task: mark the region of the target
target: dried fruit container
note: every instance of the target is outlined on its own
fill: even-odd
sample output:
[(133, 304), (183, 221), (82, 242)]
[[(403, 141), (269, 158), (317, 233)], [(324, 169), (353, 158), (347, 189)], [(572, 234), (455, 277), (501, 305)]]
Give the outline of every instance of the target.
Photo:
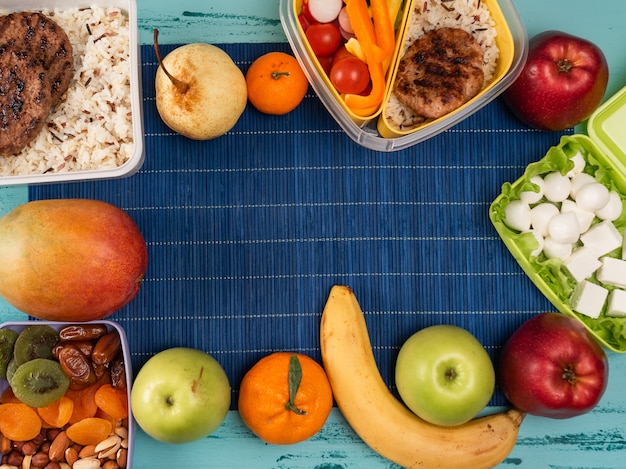
[[(137, 9), (135, 0), (95, 0), (91, 1), (81, 0), (53, 0), (47, 3), (40, 0), (5, 0), (0, 7), (0, 12), (5, 13), (18, 11), (45, 10), (56, 10), (60, 11), (79, 8), (102, 7), (118, 7), (128, 20), (129, 51), (128, 70), (128, 85), (117, 85), (113, 87), (128, 86), (130, 95), (130, 112), (132, 121), (128, 132), (118, 133), (120, 141), (124, 141), (128, 149), (124, 150), (125, 162), (113, 165), (108, 161), (98, 159), (93, 168), (67, 171), (68, 165), (63, 167), (58, 158), (53, 162), (40, 158), (41, 168), (23, 170), (24, 165), (6, 161), (0, 156), (0, 186), (94, 180), (117, 178), (130, 176), (139, 170), (144, 160), (144, 139), (143, 132), (140, 46), (138, 42)], [(16, 167), (15, 174), (7, 175), (4, 168)], [(83, 157), (58, 151), (67, 158)], [(75, 58), (75, 66), (78, 71), (81, 64)], [(112, 154), (120, 154), (112, 151), (110, 155), (105, 155), (109, 161)], [(69, 87), (86, 85), (77, 85), (73, 80)], [(28, 152), (29, 158), (34, 152)], [(88, 158), (93, 157), (94, 150)]]
[[(513, 183), (504, 183), (502, 192), (491, 204), (489, 216), (497, 232), (517, 262), (535, 285), (560, 312), (577, 319), (585, 325), (603, 346), (615, 352), (626, 353), (626, 336), (623, 332), (626, 327), (626, 317), (610, 317), (606, 315), (606, 302), (598, 318), (593, 318), (575, 311), (571, 301), (572, 295), (577, 282), (568, 275), (563, 262), (556, 259), (546, 259), (544, 255), (530, 256), (538, 246), (531, 233), (519, 232), (508, 227), (505, 223), (504, 209), (512, 201), (519, 199), (520, 192), (534, 188), (529, 181), (531, 177), (557, 171), (566, 172), (569, 159), (580, 150), (587, 164), (585, 172), (593, 174), (596, 180), (618, 193), (622, 201), (622, 211), (620, 216), (612, 222), (620, 234), (624, 235), (626, 228), (626, 211), (624, 207), (626, 200), (626, 134), (622, 131), (626, 116), (626, 86), (599, 107), (589, 119), (587, 127), (588, 136), (580, 134), (562, 137), (560, 144), (550, 149), (543, 158), (529, 165), (522, 176)], [(622, 246), (606, 255), (612, 257), (620, 257)], [(600, 283), (594, 274), (591, 278), (593, 283)]]
[(505, 90), (520, 74), (528, 53), (528, 39), (523, 25), (511, 0), (484, 0), (494, 20), (497, 33), (496, 41), (500, 54), (494, 78), (475, 97), (456, 110), (438, 119), (430, 121), (410, 130), (401, 131), (394, 128), (385, 116), (385, 110), (397, 71), (397, 65), (402, 55), (403, 44), (413, 7), (413, 1), (408, 0), (404, 3), (402, 21), (397, 33), (395, 52), (388, 72), (385, 97), (380, 107), (368, 116), (357, 116), (347, 108), (333, 86), (308, 44), (298, 18), (302, 0), (280, 0), (280, 19), (288, 40), (312, 87), (328, 111), (349, 137), (362, 146), (376, 151), (394, 151), (407, 148), (438, 134), (451, 127), (489, 103)]
[[(58, 332), (65, 327), (71, 325), (89, 326), (90, 325), (105, 325), (108, 332), (115, 331), (118, 333), (121, 340), (121, 350), (124, 367), (126, 383), (126, 395), (129, 403), (128, 410), (128, 436), (126, 442), (128, 447), (127, 450), (126, 469), (132, 469), (132, 460), (134, 449), (135, 424), (130, 407), (130, 396), (132, 381), (132, 370), (130, 352), (127, 337), (123, 328), (115, 322), (108, 320), (98, 320), (98, 321), (78, 323), (72, 323), (45, 321), (34, 321), (6, 322), (0, 325), (0, 329), (10, 329), (20, 333), (28, 326), (37, 325), (46, 325), (51, 327)], [(4, 392), (10, 385), (5, 379), (0, 379), (0, 393)], [(3, 455), (0, 451), (0, 457)]]

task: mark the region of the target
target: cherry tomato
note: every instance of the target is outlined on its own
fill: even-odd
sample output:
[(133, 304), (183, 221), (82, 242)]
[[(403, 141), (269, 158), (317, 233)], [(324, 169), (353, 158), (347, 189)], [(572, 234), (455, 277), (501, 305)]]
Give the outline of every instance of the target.
[(370, 81), (370, 75), (367, 65), (362, 61), (355, 57), (348, 57), (338, 61), (331, 67), (330, 78), (337, 91), (341, 93), (358, 94), (362, 92), (368, 85)]
[(319, 56), (317, 58), (322, 68), (327, 75), (329, 75), (332, 67), (333, 61), (333, 56)]
[(298, 20), (304, 32), (305, 31), (306, 31), (310, 25), (310, 23), (304, 14), (303, 15), (302, 13), (298, 15)]
[(308, 1), (304, 1), (302, 4), (302, 8), (301, 13), (308, 22), (310, 24), (308, 25), (313, 24), (318, 22), (311, 14), (310, 9), (308, 3)]
[(316, 56), (331, 56), (341, 44), (342, 36), (337, 26), (331, 23), (317, 23), (309, 26), (306, 31), (306, 36), (312, 49)]
[(355, 56), (347, 50), (345, 46), (340, 46), (336, 51), (333, 56), (332, 61), (333, 64), (345, 58), (350, 58), (350, 57), (354, 58)]

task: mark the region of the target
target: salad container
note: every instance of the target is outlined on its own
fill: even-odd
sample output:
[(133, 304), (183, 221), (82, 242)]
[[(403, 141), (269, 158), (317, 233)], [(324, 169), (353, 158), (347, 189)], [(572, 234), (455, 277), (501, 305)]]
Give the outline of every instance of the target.
[(394, 52), (386, 76), (386, 86), (385, 95), (380, 106), (366, 115), (357, 115), (348, 108), (342, 98), (332, 85), (327, 75), (310, 47), (298, 18), (302, 5), (302, 0), (280, 0), (280, 19), (287, 38), (313, 89), (328, 111), (348, 136), (357, 143), (366, 148), (378, 151), (394, 151), (407, 148), (438, 134), (451, 127), (489, 103), (505, 90), (520, 74), (528, 53), (528, 41), (524, 27), (511, 0), (484, 0), (494, 21), (497, 35), (496, 41), (500, 54), (494, 77), (476, 96), (462, 106), (438, 119), (432, 120), (410, 130), (398, 130), (393, 127), (385, 116), (385, 108), (391, 94), (397, 71), (397, 67), (402, 56), (414, 3), (419, 0), (405, 0), (402, 5), (400, 21), (396, 33), (396, 42)]
[[(520, 231), (510, 228), (505, 222), (505, 209), (512, 202), (519, 200), (522, 192), (537, 191), (538, 187), (529, 180), (535, 176), (543, 176), (558, 171), (564, 176), (574, 169), (573, 159), (580, 152), (586, 164), (583, 171), (610, 190), (616, 192), (621, 200), (621, 214), (611, 222), (623, 239), (626, 229), (626, 211), (624, 207), (626, 200), (626, 135), (623, 131), (623, 125), (626, 119), (626, 86), (595, 111), (588, 121), (588, 135), (577, 134), (562, 137), (559, 144), (549, 149), (542, 159), (527, 166), (523, 175), (516, 182), (503, 184), (502, 191), (490, 206), (489, 216), (500, 237), (518, 263), (531, 280), (557, 310), (582, 322), (603, 346), (615, 352), (626, 353), (626, 317), (610, 306), (611, 296), (614, 291), (616, 296), (622, 295), (623, 287), (605, 283), (598, 270), (593, 271), (582, 281), (573, 277), (571, 265), (567, 267), (569, 256), (562, 259), (555, 257), (549, 258), (542, 252), (537, 255), (539, 243), (530, 231)], [(583, 282), (595, 290), (593, 301), (597, 301), (598, 313), (591, 315), (581, 313), (582, 307), (580, 300)], [(626, 256), (622, 243), (609, 246), (610, 252), (600, 255), (621, 260)], [(597, 224), (608, 222), (595, 217), (589, 230)], [(574, 242), (574, 249), (584, 247), (585, 243), (580, 241)], [(545, 197), (530, 206), (535, 206), (545, 201)], [(603, 295), (608, 295), (602, 304)], [(604, 288), (599, 291), (596, 286)]]
[[(124, 367), (126, 383), (126, 393), (128, 405), (128, 411), (127, 426), (128, 434), (126, 439), (121, 443), (122, 447), (127, 445), (126, 469), (132, 469), (132, 462), (134, 447), (135, 425), (130, 406), (130, 395), (132, 383), (132, 370), (130, 352), (128, 341), (124, 329), (115, 322), (108, 320), (101, 320), (89, 322), (71, 323), (38, 320), (36, 321), (24, 321), (6, 322), (0, 325), (0, 329), (10, 329), (19, 333), (28, 326), (37, 325), (47, 325), (58, 331), (69, 325), (79, 325), (83, 326), (92, 324), (105, 325), (109, 332), (114, 331), (118, 333), (121, 340), (121, 350)], [(9, 388), (9, 384), (6, 379), (0, 379), (0, 394)], [(0, 451), (0, 457), (4, 456)]]

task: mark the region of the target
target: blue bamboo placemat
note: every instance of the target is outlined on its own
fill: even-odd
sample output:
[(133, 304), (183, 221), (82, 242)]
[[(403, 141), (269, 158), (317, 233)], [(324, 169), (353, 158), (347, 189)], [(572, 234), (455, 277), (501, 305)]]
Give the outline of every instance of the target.
[[(82, 197), (105, 200), (124, 209), (137, 222), (147, 240), (150, 262), (142, 289), (134, 301), (112, 317), (127, 330), (135, 371), (154, 353), (173, 346), (197, 347), (214, 355), (226, 369), (233, 388), (233, 409), (242, 375), (258, 359), (274, 350), (302, 351), (319, 360), (319, 319), (332, 284), (347, 284), (353, 288), (365, 313), (375, 353), (384, 378), (392, 387), (395, 357), (402, 342), (418, 329), (446, 322), (468, 328), (485, 346), (495, 361), (506, 338), (528, 317), (553, 308), (522, 272), (495, 232), (487, 216), (490, 203), (499, 194), (502, 183), (518, 179), (527, 164), (542, 157), (550, 146), (559, 142), (560, 134), (531, 131), (512, 117), (498, 100), (439, 136), (405, 150), (381, 154), (358, 146), (343, 133), (312, 92), (294, 112), (278, 117), (262, 115), (249, 106), (233, 130), (218, 139), (198, 143), (175, 134), (162, 123), (155, 107), (154, 79), (157, 63), (151, 46), (142, 46), (143, 101), (146, 160), (140, 172), (120, 180), (31, 186), (29, 199)], [(244, 71), (257, 56), (272, 50), (288, 50), (286, 43), (221, 45)], [(497, 389), (491, 404), (500, 405), (506, 402)], [(174, 46), (162, 46), (163, 54)]]

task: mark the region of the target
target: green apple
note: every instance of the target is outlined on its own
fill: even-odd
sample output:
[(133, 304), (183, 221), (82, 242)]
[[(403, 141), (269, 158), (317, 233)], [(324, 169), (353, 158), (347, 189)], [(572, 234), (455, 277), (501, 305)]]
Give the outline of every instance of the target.
[(193, 348), (178, 347), (161, 351), (150, 358), (138, 372), (131, 389), (131, 407), (134, 418), (145, 432), (157, 440), (169, 443), (186, 443), (206, 437), (218, 428), (225, 418), (230, 407), (231, 391), (228, 378), (222, 367), (211, 355)]
[(495, 373), (493, 363), (481, 343), (468, 331), (460, 327), (449, 325), (437, 325), (422, 329), (407, 339), (400, 349), (396, 364), (395, 375), (397, 389), (400, 396), (409, 409), (425, 420), (438, 425), (450, 426), (459, 425), (468, 421), (477, 415), (489, 402), (495, 387)]

